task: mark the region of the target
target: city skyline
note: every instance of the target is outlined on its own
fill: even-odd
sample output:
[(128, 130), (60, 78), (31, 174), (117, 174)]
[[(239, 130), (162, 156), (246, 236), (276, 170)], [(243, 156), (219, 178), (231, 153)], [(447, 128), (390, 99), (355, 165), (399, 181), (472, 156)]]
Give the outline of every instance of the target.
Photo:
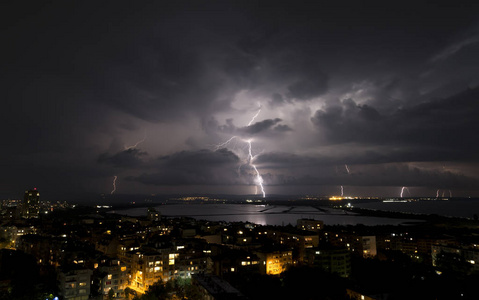
[(4, 95), (1, 112), (3, 145), (0, 149), (3, 159), (0, 186), (0, 198), (20, 198), (26, 189), (39, 188), (44, 200), (86, 199), (95, 195), (182, 194), (235, 194), (280, 195), (296, 194), (393, 197), (409, 196), (479, 197), (479, 173), (477, 133), (479, 105), (479, 6), (474, 4), (443, 5), (427, 3), (414, 5), (346, 2), (340, 5), (309, 5), (301, 3), (253, 2), (231, 1), (219, 3), (190, 1), (171, 3), (134, 3), (115, 1), (111, 2), (51, 3), (38, 2), (29, 6), (9, 3), (3, 13), (1, 34), (7, 45), (1, 70)]

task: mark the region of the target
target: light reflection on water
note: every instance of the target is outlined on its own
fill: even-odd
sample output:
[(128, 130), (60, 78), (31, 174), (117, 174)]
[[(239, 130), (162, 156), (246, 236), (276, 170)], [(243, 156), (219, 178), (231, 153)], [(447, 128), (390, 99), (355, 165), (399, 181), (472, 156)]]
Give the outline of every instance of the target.
[[(395, 219), (376, 217), (362, 216), (336, 209), (325, 207), (320, 208), (326, 211), (321, 211), (314, 207), (310, 206), (290, 206), (235, 204), (174, 204), (157, 206), (156, 209), (160, 212), (162, 216), (171, 217), (191, 217), (200, 220), (236, 222), (249, 222), (264, 225), (285, 225), (290, 224), (295, 225), (297, 220), (301, 218), (306, 218), (319, 220), (323, 221), (325, 225), (355, 225), (359, 224), (370, 225), (398, 225), (407, 222), (412, 222), (416, 220)], [(147, 212), (147, 207), (142, 207), (123, 210), (114, 212), (131, 216), (145, 216)]]

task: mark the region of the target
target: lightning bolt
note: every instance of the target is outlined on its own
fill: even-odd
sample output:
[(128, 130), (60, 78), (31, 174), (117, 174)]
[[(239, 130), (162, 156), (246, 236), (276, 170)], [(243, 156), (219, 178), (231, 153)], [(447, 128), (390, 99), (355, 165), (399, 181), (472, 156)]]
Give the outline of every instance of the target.
[(252, 155), (252, 151), (251, 140), (249, 140), (245, 142), (249, 143), (248, 144), (248, 164), (252, 166), (256, 173), (256, 178), (255, 180), (261, 189), (263, 196), (264, 199), (265, 197), (265, 192), (263, 184), (263, 179), (260, 174), (256, 166), (252, 163), (255, 157), (255, 156)]
[[(348, 174), (349, 176), (350, 174), (350, 170), (347, 164), (344, 164), (346, 170)], [(344, 189), (342, 185), (341, 187), (341, 195), (342, 197), (344, 193)]]
[[(245, 164), (250, 165), (254, 170), (256, 174), (255, 179), (256, 186), (255, 195), (257, 193), (259, 185), (260, 188), (264, 199), (266, 196), (263, 183), (264, 181), (257, 168), (253, 163), (256, 156), (252, 154), (252, 139), (246, 140), (242, 139), (237, 136), (233, 136), (226, 141), (215, 146), (216, 150), (226, 146), (234, 140), (238, 139), (247, 144), (248, 152), (247, 158)], [(260, 113), (262, 108), (258, 102), (259, 107), (256, 113), (249, 122), (247, 126), (251, 126)], [(239, 170), (242, 165), (240, 165), (238, 169)]]
[(112, 189), (111, 194), (113, 194), (116, 190), (116, 184), (117, 176), (114, 176), (113, 183), (113, 191)]
[(409, 189), (406, 187), (402, 187), (401, 189), (400, 196), (402, 199), (405, 190), (407, 190), (410, 195)]
[(258, 109), (257, 113), (254, 115), (250, 121), (247, 126), (250, 126), (254, 121), (259, 114), (260, 114), (262, 107), (260, 103), (258, 103), (259, 108)]
[(439, 188), (436, 193), (436, 198), (440, 197), (439, 196), (439, 190), (440, 192)]
[(232, 137), (226, 141), (215, 146), (216, 150), (217, 150), (228, 145), (231, 141), (239, 137), (235, 136), (234, 136)]
[(135, 148), (140, 144), (144, 142), (145, 141), (147, 136), (146, 135), (146, 131), (145, 134), (142, 140), (138, 141), (138, 142), (131, 146), (126, 146), (125, 144), (124, 149), (125, 150), (127, 150)]

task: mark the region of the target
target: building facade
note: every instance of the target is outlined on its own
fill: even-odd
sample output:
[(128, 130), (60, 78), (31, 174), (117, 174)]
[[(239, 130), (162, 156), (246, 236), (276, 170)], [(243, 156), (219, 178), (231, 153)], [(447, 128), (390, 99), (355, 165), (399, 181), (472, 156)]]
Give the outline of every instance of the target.
[(39, 214), (40, 207), (40, 203), (39, 201), (40, 195), (39, 191), (35, 188), (34, 189), (25, 191), (24, 197), (24, 201), (22, 203), (22, 217), (27, 219), (34, 218), (38, 218)]
[(65, 300), (85, 300), (89, 299), (90, 293), (90, 282), (93, 271), (88, 269), (75, 269), (77, 270), (60, 271), (58, 275), (59, 291), (61, 297)]

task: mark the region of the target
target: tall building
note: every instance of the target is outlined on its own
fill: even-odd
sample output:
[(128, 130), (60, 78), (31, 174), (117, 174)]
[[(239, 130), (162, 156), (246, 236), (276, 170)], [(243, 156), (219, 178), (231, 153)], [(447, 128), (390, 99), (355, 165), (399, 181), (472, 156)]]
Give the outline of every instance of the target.
[(323, 246), (315, 248), (307, 249), (305, 255), (304, 262), (311, 266), (319, 267), (325, 271), (331, 273), (333, 273), (345, 278), (349, 277), (351, 274), (351, 252), (347, 249), (328, 247)]
[(24, 196), (24, 200), (22, 204), (22, 217), (27, 219), (32, 218), (38, 218), (39, 214), (40, 206), (39, 199), (40, 195), (39, 191), (35, 188), (34, 189), (26, 191), (25, 192)]
[(74, 269), (64, 270), (60, 269), (57, 277), (57, 281), (60, 294), (64, 300), (88, 300), (90, 293), (90, 286), (91, 276), (93, 272), (89, 269), (73, 268)]
[(293, 251), (288, 249), (284, 248), (282, 250), (263, 247), (263, 248), (255, 251), (255, 253), (258, 257), (260, 261), (260, 273), (270, 275), (278, 275), (285, 271), (293, 264), (292, 255)]

